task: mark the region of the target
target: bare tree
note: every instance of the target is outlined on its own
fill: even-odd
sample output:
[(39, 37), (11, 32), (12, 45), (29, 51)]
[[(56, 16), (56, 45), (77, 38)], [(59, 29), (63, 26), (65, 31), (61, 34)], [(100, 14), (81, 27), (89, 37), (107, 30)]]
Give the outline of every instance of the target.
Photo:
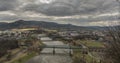
[[(111, 27), (107, 30), (109, 31), (108, 34), (109, 32), (109, 37), (111, 37), (110, 41), (108, 43), (107, 51), (106, 52), (106, 56), (109, 60), (106, 62), (108, 63), (112, 62), (110, 63), (120, 63), (120, 26), (113, 26), (115, 27)], [(110, 61), (111, 62), (109, 62), (109, 61)]]

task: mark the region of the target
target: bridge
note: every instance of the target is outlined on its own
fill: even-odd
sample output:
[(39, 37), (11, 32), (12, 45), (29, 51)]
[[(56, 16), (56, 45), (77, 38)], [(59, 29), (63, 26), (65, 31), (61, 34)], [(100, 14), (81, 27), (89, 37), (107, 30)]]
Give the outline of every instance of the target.
[(53, 48), (53, 54), (55, 54), (55, 49), (69, 49), (69, 54), (71, 57), (72, 53), (72, 49), (83, 49), (82, 46), (76, 46), (64, 45), (42, 45), (44, 46), (39, 46), (40, 49), (47, 48)]
[[(70, 57), (72, 54), (72, 50), (75, 49), (83, 49), (83, 47), (81, 46), (77, 46), (65, 45), (43, 45), (38, 47), (39, 49), (40, 50), (46, 48), (52, 48), (53, 49), (53, 53), (51, 54), (57, 54), (55, 52), (57, 51), (54, 49), (69, 49), (69, 53)], [(29, 45), (19, 45), (22, 46), (31, 46)]]
[(76, 46), (64, 45), (42, 45), (44, 46), (39, 46), (39, 48), (52, 48), (65, 49), (82, 49), (82, 46)]

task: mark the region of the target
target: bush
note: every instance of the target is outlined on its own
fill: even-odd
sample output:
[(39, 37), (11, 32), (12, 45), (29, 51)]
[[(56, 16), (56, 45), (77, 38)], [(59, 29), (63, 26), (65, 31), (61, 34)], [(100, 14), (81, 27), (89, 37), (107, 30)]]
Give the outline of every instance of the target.
[(9, 39), (11, 40), (8, 39), (4, 40), (6, 39), (2, 40), (4, 39), (0, 39), (0, 57), (7, 53), (7, 51), (13, 49), (18, 48), (18, 41), (17, 40)]

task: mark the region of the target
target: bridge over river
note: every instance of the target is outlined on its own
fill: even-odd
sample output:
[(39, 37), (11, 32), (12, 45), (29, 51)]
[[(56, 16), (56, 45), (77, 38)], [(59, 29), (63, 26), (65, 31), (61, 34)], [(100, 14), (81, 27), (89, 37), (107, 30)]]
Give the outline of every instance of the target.
[[(40, 37), (40, 40), (47, 46), (39, 46), (43, 48), (43, 51), (42, 49), (41, 54), (33, 58), (27, 61), (26, 63), (72, 63), (73, 62), (71, 57), (70, 57), (69, 53), (72, 53), (72, 49), (70, 48), (77, 48), (72, 46), (73, 47), (71, 47), (67, 45), (60, 41), (52, 41), (52, 39), (48, 37), (47, 37), (43, 36), (45, 37)], [(52, 54), (42, 54), (43, 53), (53, 53), (54, 50), (55, 54), (54, 55)], [(57, 55), (59, 54), (67, 54), (65, 55)]]
[(71, 57), (72, 53), (72, 49), (82, 49), (82, 46), (76, 46), (64, 45), (46, 45), (38, 47), (41, 48), (52, 48), (53, 50), (53, 52), (51, 53), (56, 54), (56, 49), (68, 49), (69, 50), (69, 54)]

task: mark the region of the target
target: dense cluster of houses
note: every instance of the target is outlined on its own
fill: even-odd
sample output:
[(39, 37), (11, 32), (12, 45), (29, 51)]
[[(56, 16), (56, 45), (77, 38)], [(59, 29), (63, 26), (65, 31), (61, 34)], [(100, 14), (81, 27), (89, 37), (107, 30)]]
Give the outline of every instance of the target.
[(0, 31), (0, 39), (19, 39), (26, 38), (29, 34), (31, 32), (27, 31), (16, 31), (10, 30), (6, 30), (4, 31)]
[(104, 33), (103, 33), (99, 31), (61, 31), (57, 33), (59, 34), (59, 35), (68, 39), (68, 38), (75, 37), (80, 36), (78, 37), (89, 39), (95, 39), (100, 41), (104, 40), (104, 35), (105, 37)]

